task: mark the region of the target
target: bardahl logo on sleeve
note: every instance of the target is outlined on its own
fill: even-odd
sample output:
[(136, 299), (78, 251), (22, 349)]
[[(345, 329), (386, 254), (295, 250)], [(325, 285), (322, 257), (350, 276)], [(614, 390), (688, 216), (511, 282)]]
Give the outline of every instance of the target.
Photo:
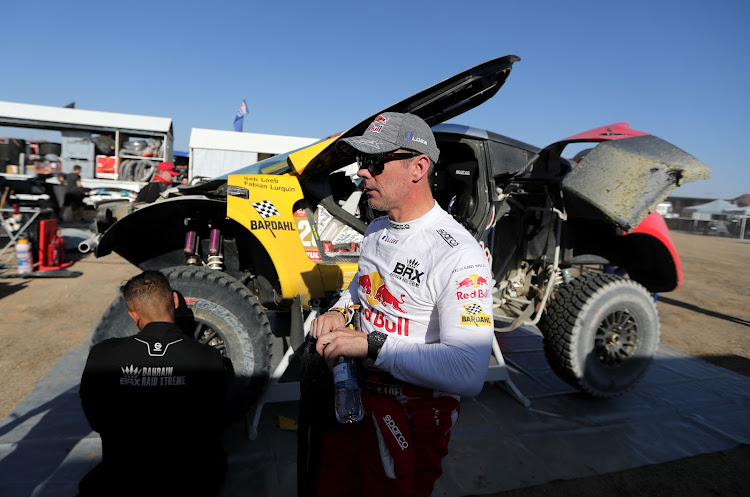
[(473, 325), (477, 327), (482, 326), (492, 326), (493, 322), (492, 316), (486, 315), (481, 305), (475, 303), (463, 306), (467, 313), (461, 315), (461, 325)]

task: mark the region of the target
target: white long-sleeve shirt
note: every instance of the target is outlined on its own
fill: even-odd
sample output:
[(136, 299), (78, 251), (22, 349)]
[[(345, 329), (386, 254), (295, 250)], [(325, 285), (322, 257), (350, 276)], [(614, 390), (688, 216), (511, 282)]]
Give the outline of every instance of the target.
[(350, 302), (362, 305), (362, 330), (368, 333), (375, 331), (386, 333), (388, 337), (379, 353), (375, 366), (408, 383), (455, 395), (475, 396), (480, 392), (486, 375), (494, 334), (491, 291), (492, 279), (487, 258), (474, 238), (436, 203), (430, 211), (419, 219), (405, 223), (395, 223), (385, 216), (372, 221), (366, 232), (362, 244), (358, 276), (333, 307), (345, 308)]

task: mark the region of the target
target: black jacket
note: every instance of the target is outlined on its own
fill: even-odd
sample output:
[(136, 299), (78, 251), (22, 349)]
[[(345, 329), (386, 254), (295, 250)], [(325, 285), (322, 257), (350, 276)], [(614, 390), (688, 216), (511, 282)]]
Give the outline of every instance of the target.
[(139, 192), (136, 198), (135, 202), (138, 203), (144, 202), (145, 203), (150, 203), (155, 201), (159, 196), (161, 192), (165, 191), (169, 186), (159, 181), (154, 181), (144, 186)]
[(132, 337), (110, 339), (96, 345), (91, 349), (81, 380), (80, 394), (84, 412), (92, 428), (101, 434), (103, 453), (102, 464), (86, 476), (80, 485), (81, 495), (115, 495), (120, 493), (134, 495), (170, 495), (180, 493), (187, 495), (209, 495), (220, 487), (226, 468), (226, 458), (221, 443), (225, 420), (224, 406), (228, 381), (233, 376), (231, 365), (218, 351), (187, 336), (174, 323), (149, 323), (140, 333)]

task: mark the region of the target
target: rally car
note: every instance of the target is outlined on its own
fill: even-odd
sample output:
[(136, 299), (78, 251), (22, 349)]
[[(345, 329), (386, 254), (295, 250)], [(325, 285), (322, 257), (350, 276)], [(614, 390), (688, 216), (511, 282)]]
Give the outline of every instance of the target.
[[(610, 397), (628, 390), (643, 375), (659, 342), (659, 317), (651, 294), (675, 289), (681, 282), (680, 264), (662, 217), (652, 211), (674, 188), (686, 182), (707, 178), (710, 171), (705, 164), (665, 141), (621, 123), (606, 126), (539, 148), (493, 132), (460, 125), (443, 123), (493, 97), (504, 83), (519, 58), (510, 54), (474, 67), (383, 110), (417, 114), (432, 126), (441, 152), (432, 182), (435, 199), (473, 234), (485, 251), (494, 279), (470, 278), (455, 282), (457, 292), (492, 292), (495, 304), (491, 312), (499, 332), (535, 324), (543, 334), (546, 355), (554, 371), (568, 383), (593, 396)], [(358, 186), (356, 166), (336, 152), (340, 138), (359, 135), (381, 114), (376, 112), (348, 130), (304, 148), (264, 160), (230, 174), (194, 186), (177, 188), (152, 205), (105, 206), (98, 214), (98, 257), (116, 252), (141, 269), (162, 269), (185, 299), (182, 317), (197, 339), (221, 349), (233, 362), (246, 400), (255, 398), (286, 353), (302, 346), (304, 321), (327, 307), (358, 275), (359, 247), (368, 224), (381, 213), (372, 211)], [(113, 303), (95, 329), (94, 341), (137, 332), (120, 298)], [(398, 306), (400, 301), (380, 281), (358, 278), (375, 304)], [(564, 157), (567, 144), (590, 141), (593, 147), (570, 160)], [(406, 317), (386, 331), (403, 334), (409, 325)]]

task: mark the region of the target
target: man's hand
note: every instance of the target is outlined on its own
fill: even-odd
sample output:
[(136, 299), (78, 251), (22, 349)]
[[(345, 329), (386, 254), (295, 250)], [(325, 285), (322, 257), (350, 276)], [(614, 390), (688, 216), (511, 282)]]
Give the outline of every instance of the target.
[(310, 333), (312, 337), (318, 339), (323, 334), (328, 333), (337, 328), (345, 326), (346, 322), (346, 319), (342, 313), (335, 311), (330, 311), (314, 319), (311, 324), (311, 329)]
[(366, 358), (368, 347), (367, 334), (363, 332), (343, 327), (338, 327), (330, 332), (322, 334), (318, 339), (316, 346), (317, 352), (324, 358), (330, 369), (333, 369), (334, 362), (338, 357), (343, 356), (350, 358)]

